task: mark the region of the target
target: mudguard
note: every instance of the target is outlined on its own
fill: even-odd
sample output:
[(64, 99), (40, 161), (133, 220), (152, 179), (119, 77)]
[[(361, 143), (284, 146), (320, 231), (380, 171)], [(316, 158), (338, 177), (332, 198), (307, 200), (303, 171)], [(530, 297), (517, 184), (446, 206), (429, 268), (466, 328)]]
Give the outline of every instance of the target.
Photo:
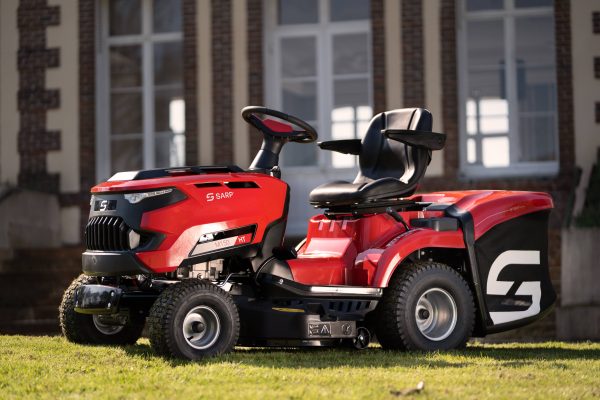
[(540, 193), (512, 192), (499, 192), (487, 191), (467, 195), (445, 210), (446, 216), (458, 219), (461, 230), (432, 233), (432, 229), (413, 229), (398, 236), (389, 243), (380, 258), (373, 283), (374, 287), (386, 287), (393, 273), (410, 254), (424, 248), (450, 248), (465, 249), (468, 256), (469, 278), (479, 313), (478, 317), (481, 334), (495, 333), (523, 326), (543, 317), (550, 311), (557, 297), (551, 282), (548, 263), (548, 221), (553, 202), (548, 195)]

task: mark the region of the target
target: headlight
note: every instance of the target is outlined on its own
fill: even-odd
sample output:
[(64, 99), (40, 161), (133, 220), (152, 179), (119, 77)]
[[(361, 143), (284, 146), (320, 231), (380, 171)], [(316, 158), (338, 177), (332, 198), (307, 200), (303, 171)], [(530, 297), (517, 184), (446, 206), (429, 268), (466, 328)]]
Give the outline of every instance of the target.
[(125, 199), (129, 201), (131, 204), (135, 204), (147, 198), (153, 197), (169, 193), (173, 191), (173, 188), (168, 188), (170, 189), (166, 189), (148, 192), (132, 193), (124, 194)]
[(134, 249), (138, 247), (139, 246), (141, 237), (139, 233), (136, 232), (132, 229), (130, 229), (128, 233), (128, 240), (130, 249)]

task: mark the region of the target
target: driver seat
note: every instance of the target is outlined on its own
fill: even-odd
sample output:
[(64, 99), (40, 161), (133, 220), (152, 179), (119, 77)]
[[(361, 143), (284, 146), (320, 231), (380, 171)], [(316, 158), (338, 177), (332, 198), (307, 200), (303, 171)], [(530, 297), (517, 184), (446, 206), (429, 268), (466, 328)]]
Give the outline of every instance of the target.
[(420, 108), (407, 108), (383, 112), (373, 117), (363, 139), (337, 140), (318, 143), (321, 149), (359, 156), (359, 171), (353, 182), (337, 181), (324, 184), (312, 190), (309, 197), (311, 204), (318, 208), (334, 208), (338, 206), (349, 206), (387, 199), (395, 199), (410, 196), (416, 191), (418, 184), (431, 160), (431, 151), (443, 148), (445, 135), (432, 132), (432, 115), (428, 110)]

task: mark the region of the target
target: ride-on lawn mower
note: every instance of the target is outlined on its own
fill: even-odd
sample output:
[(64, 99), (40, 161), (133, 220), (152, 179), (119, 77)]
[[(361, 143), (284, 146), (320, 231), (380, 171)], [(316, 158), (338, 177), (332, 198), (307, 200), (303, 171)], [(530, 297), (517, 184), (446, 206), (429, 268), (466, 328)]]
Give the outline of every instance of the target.
[(247, 171), (235, 166), (198, 166), (123, 172), (92, 188), (90, 217), (85, 230), (86, 251), (82, 254), (83, 274), (66, 290), (60, 309), (60, 324), (68, 341), (98, 344), (131, 344), (138, 340), (146, 323), (151, 345), (160, 354), (195, 360), (228, 352), (235, 346), (328, 346), (343, 345), (363, 349), (375, 337), (384, 349), (411, 350), (439, 350), (461, 348), (469, 338), (516, 328), (540, 318), (549, 311), (556, 297), (549, 278), (547, 241), (548, 217), (553, 205), (551, 197), (543, 193), (486, 190), (414, 194), (431, 158), (431, 151), (443, 148), (446, 136), (432, 132), (432, 115), (425, 109), (398, 109), (375, 115), (363, 139), (338, 140), (319, 143), (320, 149), (358, 156), (359, 172), (354, 182), (337, 181), (320, 185), (310, 193), (310, 203), (324, 212), (309, 219), (307, 236), (294, 249), (283, 245), (291, 189), (280, 178), (279, 153), (286, 142), (311, 143), (317, 139), (317, 131), (301, 119), (263, 107), (245, 107), (241, 116), (264, 135), (263, 145)]

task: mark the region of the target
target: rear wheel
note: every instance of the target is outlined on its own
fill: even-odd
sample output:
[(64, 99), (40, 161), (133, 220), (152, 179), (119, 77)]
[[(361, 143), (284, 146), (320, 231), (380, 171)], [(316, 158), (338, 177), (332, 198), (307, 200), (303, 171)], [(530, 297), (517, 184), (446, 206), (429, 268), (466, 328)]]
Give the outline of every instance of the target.
[(121, 324), (115, 324), (115, 319), (110, 316), (89, 315), (77, 313), (74, 308), (75, 300), (75, 292), (77, 288), (83, 285), (96, 283), (96, 278), (90, 277), (85, 275), (81, 275), (74, 280), (65, 292), (59, 310), (59, 317), (62, 334), (70, 341), (77, 343), (97, 344), (120, 345), (132, 344), (136, 342), (141, 335), (144, 325), (142, 322), (133, 322), (128, 318), (124, 318)]
[(150, 342), (155, 351), (159, 354), (195, 360), (218, 355), (231, 351), (236, 344), (239, 334), (239, 321), (238, 310), (230, 295), (218, 287), (208, 282), (195, 279), (189, 279), (172, 285), (163, 291), (152, 307), (148, 318)]
[(459, 273), (447, 265), (434, 262), (421, 262), (399, 267), (385, 291), (378, 310), (377, 337), (382, 347), (389, 349), (404, 350), (444, 350), (464, 347), (472, 332), (475, 319), (473, 297), (468, 285)]

